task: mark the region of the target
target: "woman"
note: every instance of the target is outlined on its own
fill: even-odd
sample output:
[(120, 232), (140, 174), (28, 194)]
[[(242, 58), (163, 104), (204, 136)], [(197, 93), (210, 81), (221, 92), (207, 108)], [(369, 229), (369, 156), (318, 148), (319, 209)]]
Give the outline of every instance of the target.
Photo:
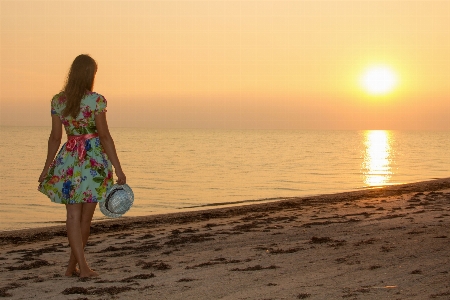
[[(54, 202), (66, 205), (67, 216), (66, 225), (71, 252), (67, 269), (65, 275), (70, 276), (79, 272), (79, 277), (89, 277), (98, 276), (98, 273), (90, 269), (86, 261), (84, 251), (90, 232), (90, 225), (97, 203), (105, 200), (106, 192), (113, 184), (113, 177), (112, 164), (118, 178), (117, 184), (126, 184), (126, 177), (121, 167), (116, 151), (114, 143), (109, 131), (106, 119), (106, 100), (102, 95), (92, 92), (97, 66), (96, 62), (88, 55), (79, 55), (72, 63), (63, 91), (53, 97), (51, 104), (52, 128), (48, 142), (48, 153), (44, 168), (39, 178), (40, 184), (38, 190), (46, 195)], [(60, 145), (62, 136), (62, 125), (64, 125), (68, 140), (62, 147), (55, 158), (56, 153)], [(79, 270), (75, 269), (78, 263)]]

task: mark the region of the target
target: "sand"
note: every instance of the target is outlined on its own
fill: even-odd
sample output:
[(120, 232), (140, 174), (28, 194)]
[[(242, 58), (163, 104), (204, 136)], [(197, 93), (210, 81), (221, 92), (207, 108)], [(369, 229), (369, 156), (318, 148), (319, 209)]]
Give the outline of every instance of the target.
[(64, 226), (0, 233), (0, 296), (14, 299), (338, 299), (450, 299), (450, 178), (431, 181), (337, 194), (291, 199), (270, 203), (155, 216), (116, 219), (94, 223), (90, 240), (86, 248), (87, 258), (92, 268), (100, 273), (100, 277), (87, 279), (63, 276), (69, 251)]

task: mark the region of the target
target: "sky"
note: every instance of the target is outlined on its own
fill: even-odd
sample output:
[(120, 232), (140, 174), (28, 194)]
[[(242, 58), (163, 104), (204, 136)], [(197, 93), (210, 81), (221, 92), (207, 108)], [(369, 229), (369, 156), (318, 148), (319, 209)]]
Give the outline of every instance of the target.
[[(108, 102), (107, 119), (110, 127), (245, 129), (354, 130), (378, 129), (391, 130), (450, 130), (450, 1), (364, 0), (251, 1), (212, 0), (204, 1), (66, 1), (0, 1), (1, 32), (0, 75), (0, 126), (51, 126), (50, 99), (62, 89), (72, 60), (79, 54), (90, 54), (99, 63), (93, 91), (103, 94)], [(372, 94), (361, 82), (362, 77), (372, 66), (383, 66), (391, 70), (397, 80), (391, 91), (384, 94)]]

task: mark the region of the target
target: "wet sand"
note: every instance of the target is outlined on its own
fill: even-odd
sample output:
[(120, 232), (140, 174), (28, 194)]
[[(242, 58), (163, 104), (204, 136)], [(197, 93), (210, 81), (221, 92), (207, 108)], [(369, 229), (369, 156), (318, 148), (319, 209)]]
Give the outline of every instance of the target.
[(14, 299), (289, 299), (450, 299), (450, 178), (438, 180), (344, 193), (291, 199), (270, 203), (173, 214), (118, 219), (94, 223), (86, 250), (87, 258), (92, 268), (100, 273), (100, 277), (87, 279), (63, 276), (69, 251), (64, 227), (60, 226), (0, 233), (0, 297)]

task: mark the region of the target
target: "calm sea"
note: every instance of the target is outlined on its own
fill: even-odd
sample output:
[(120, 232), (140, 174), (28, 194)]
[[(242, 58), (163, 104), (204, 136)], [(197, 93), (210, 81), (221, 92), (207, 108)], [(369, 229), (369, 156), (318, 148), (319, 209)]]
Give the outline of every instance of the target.
[[(331, 193), (440, 178), (450, 177), (450, 160), (448, 154), (450, 147), (450, 132), (357, 131), (233, 130), (167, 130), (124, 128), (110, 128), (126, 177), (135, 194), (135, 204), (126, 216), (135, 216), (202, 209), (230, 205), (270, 201), (291, 197)], [(37, 180), (45, 161), (50, 128), (40, 127), (0, 127), (1, 132), (0, 157), (0, 217), (0, 231), (47, 226), (65, 223), (65, 206), (53, 203), (37, 190)], [(97, 208), (94, 220), (105, 219)]]

